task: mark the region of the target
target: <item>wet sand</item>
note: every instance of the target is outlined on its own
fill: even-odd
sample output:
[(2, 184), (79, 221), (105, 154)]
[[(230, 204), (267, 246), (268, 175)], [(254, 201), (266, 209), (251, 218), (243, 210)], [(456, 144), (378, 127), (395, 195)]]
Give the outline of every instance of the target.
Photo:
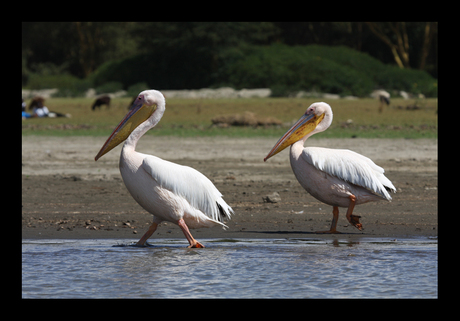
[[(105, 141), (105, 137), (50, 137), (24, 136), (22, 140), (22, 238), (66, 238), (70, 239), (91, 238), (139, 239), (151, 223), (153, 217), (141, 208), (130, 195), (123, 183), (118, 168), (118, 163), (121, 147), (115, 149), (95, 163), (94, 157)], [(201, 138), (179, 139), (168, 137), (157, 137), (148, 135), (139, 142), (136, 150), (195, 168), (211, 179), (235, 212), (226, 231), (218, 227), (190, 231), (199, 240), (210, 238), (335, 238), (330, 235), (315, 234), (315, 230), (329, 230), (332, 214), (332, 207), (318, 201), (307, 193), (298, 183), (290, 167), (287, 150), (282, 152), (264, 164), (263, 159), (277, 139), (256, 138), (246, 139), (220, 138)], [(369, 237), (435, 237), (438, 233), (438, 205), (437, 140), (431, 139), (406, 140), (402, 139), (310, 139), (306, 145), (350, 149), (369, 157), (386, 170), (386, 175), (397, 188), (397, 193), (392, 195), (392, 202), (385, 201), (365, 204), (355, 207), (354, 214), (360, 215), (364, 230), (360, 231), (349, 224), (345, 217), (346, 209), (341, 209), (337, 229), (343, 233), (340, 237), (352, 238)], [(163, 222), (152, 238), (183, 238), (183, 234), (175, 224)], [(276, 203), (266, 203), (262, 197), (277, 191), (282, 199)]]

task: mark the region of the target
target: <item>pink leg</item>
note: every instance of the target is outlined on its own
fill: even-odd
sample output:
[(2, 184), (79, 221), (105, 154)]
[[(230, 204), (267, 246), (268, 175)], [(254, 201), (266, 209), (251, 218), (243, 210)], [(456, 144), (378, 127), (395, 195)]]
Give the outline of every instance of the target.
[(349, 222), (354, 226), (360, 230), (363, 230), (362, 225), (359, 221), (360, 216), (354, 215), (352, 215), (353, 210), (356, 202), (356, 198), (353, 194), (349, 196), (350, 200), (350, 204), (348, 208), (346, 216)]
[(190, 245), (189, 244), (188, 248), (204, 248), (204, 246), (200, 243), (195, 240), (191, 234), (184, 220), (182, 219), (181, 218), (178, 222), (179, 227), (181, 228)]
[(148, 238), (150, 238), (157, 228), (158, 226), (158, 224), (154, 222), (149, 228), (149, 229), (141, 238), (137, 243), (137, 245), (142, 246), (144, 245)]
[(336, 230), (336, 226), (338, 221), (339, 210), (337, 206), (334, 206), (333, 209), (333, 217), (330, 230), (324, 231), (316, 231), (316, 233), (323, 234), (325, 233), (330, 234), (338, 234), (342, 233)]

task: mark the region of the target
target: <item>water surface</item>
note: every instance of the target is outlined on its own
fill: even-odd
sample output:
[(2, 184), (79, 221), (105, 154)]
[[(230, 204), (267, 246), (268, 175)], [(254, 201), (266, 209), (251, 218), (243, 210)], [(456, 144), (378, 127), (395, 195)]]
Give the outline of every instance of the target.
[(306, 239), (205, 239), (200, 241), (207, 247), (203, 249), (187, 249), (186, 239), (152, 239), (149, 247), (131, 247), (131, 240), (22, 240), (22, 298), (437, 298), (438, 287), (437, 239), (405, 239), (401, 240), (364, 238), (353, 242), (342, 239), (326, 240), (310, 238)]

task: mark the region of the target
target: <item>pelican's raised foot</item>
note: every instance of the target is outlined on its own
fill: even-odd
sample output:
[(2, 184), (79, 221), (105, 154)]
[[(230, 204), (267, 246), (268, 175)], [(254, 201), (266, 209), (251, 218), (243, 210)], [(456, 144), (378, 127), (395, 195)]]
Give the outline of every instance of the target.
[(353, 215), (352, 214), (349, 220), (349, 222), (359, 230), (363, 230), (362, 224), (359, 222), (359, 218), (361, 218), (361, 216)]

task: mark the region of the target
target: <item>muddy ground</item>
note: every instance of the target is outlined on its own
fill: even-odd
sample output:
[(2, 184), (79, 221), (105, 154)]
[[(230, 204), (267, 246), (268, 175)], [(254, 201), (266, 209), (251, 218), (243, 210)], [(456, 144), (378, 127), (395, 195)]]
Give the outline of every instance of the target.
[[(133, 239), (140, 238), (151, 223), (152, 217), (134, 201), (125, 187), (118, 170), (118, 163), (121, 147), (115, 149), (95, 163), (94, 157), (105, 141), (105, 137), (53, 137), (23, 136), (22, 141), (22, 238), (106, 238)], [(277, 140), (272, 138), (181, 138), (146, 136), (140, 140), (136, 150), (189, 166), (194, 167), (213, 181), (235, 213), (228, 223), (229, 229), (223, 230), (219, 227), (191, 231), (196, 239), (217, 238), (332, 238), (337, 236), (314, 234), (316, 230), (329, 230), (332, 214), (332, 207), (317, 201), (300, 186), (291, 170), (286, 150), (264, 163), (263, 159)], [(380, 202), (358, 205), (353, 214), (360, 215), (364, 230), (359, 231), (348, 223), (345, 217), (346, 209), (341, 209), (337, 229), (343, 233), (339, 237), (412, 237), (416, 236), (435, 237), (438, 233), (438, 181), (437, 140), (431, 139), (406, 140), (402, 139), (310, 139), (306, 145), (350, 149), (369, 157), (386, 170), (386, 175), (398, 189), (391, 202)], [(183, 234), (177, 226), (171, 223), (162, 223), (152, 238), (182, 238)], [(263, 197), (274, 192), (279, 192), (282, 201), (275, 203), (264, 202)]]

